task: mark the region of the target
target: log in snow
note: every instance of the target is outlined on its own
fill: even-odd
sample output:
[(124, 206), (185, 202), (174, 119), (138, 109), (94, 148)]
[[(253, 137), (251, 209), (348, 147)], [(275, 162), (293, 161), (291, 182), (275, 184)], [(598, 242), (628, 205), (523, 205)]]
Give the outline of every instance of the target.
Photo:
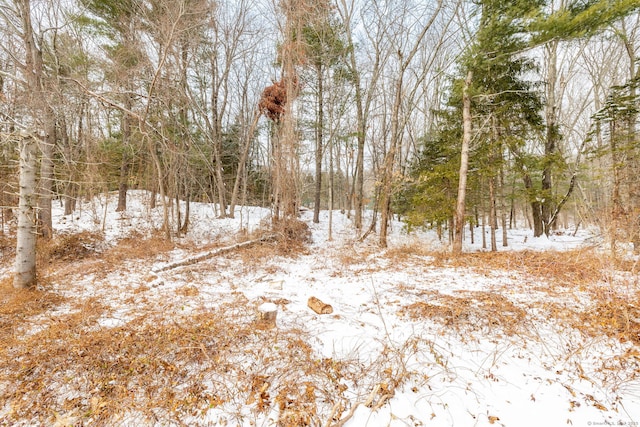
[(176, 261), (168, 264), (164, 266), (152, 269), (153, 274), (173, 269), (180, 267), (194, 264), (203, 260), (205, 260), (224, 253), (243, 248), (262, 242), (274, 240), (277, 235), (269, 235), (256, 239), (247, 241), (224, 247), (218, 248), (214, 250), (185, 259)]
[(332, 314), (333, 310), (332, 306), (323, 302), (317, 298), (312, 296), (308, 301), (308, 307), (318, 314)]

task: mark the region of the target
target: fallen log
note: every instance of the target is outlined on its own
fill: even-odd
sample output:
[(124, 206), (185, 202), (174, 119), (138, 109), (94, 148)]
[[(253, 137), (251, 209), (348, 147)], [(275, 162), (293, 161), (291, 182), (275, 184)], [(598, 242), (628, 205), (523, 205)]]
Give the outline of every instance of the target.
[(173, 269), (184, 266), (191, 265), (196, 263), (219, 255), (267, 241), (272, 241), (278, 236), (271, 234), (257, 239), (247, 241), (224, 247), (218, 248), (214, 250), (181, 260), (176, 261), (157, 268), (152, 269), (153, 274)]
[(308, 307), (318, 314), (330, 314), (334, 312), (332, 306), (323, 302), (317, 298), (313, 296), (308, 299)]

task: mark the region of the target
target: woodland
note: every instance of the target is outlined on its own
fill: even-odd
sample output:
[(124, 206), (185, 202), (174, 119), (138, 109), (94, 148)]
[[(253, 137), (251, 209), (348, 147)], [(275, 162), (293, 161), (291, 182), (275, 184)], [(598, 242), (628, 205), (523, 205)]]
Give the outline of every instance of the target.
[[(529, 390), (523, 401), (531, 425), (640, 421), (633, 411), (640, 409), (640, 291), (637, 284), (640, 235), (640, 2), (629, 0), (0, 0), (0, 425), (193, 425), (284, 426), (527, 425), (511, 400), (514, 389), (504, 389), (504, 403), (491, 403), (498, 383)], [(254, 322), (255, 308), (264, 302), (278, 309), (278, 327), (272, 330)]]
[[(126, 211), (128, 188), (143, 189), (157, 193), (164, 212), (163, 232), (168, 240), (189, 229), (189, 206), (192, 201), (216, 203), (219, 217), (234, 216), (238, 204), (271, 206), (274, 222), (295, 218), (301, 205), (313, 208), (316, 223), (321, 209), (349, 211), (360, 234), (377, 233), (380, 246), (385, 248), (389, 221), (396, 214), (410, 227), (431, 227), (448, 236), (454, 251), (460, 252), (466, 224), (491, 229), (489, 247), (496, 251), (498, 224), (503, 231), (523, 218), (536, 236), (552, 233), (559, 225), (596, 225), (606, 232), (613, 254), (618, 244), (640, 246), (637, 115), (639, 20), (635, 1), (384, 1), (186, 1), (86, 0), (71, 2), (5, 2), (1, 10), (3, 44), (0, 75), (2, 155), (0, 197), (2, 228), (17, 216), (16, 287), (34, 285), (36, 236), (52, 237), (51, 203), (60, 199), (70, 214), (78, 198), (118, 190), (118, 211)], [(363, 224), (364, 209), (375, 211), (371, 224)]]

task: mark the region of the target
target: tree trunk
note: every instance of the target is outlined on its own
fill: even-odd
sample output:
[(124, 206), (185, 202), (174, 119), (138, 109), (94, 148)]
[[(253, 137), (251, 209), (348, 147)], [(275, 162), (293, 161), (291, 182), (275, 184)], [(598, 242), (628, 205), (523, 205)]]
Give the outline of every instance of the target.
[(76, 189), (77, 184), (73, 183), (69, 183), (66, 187), (65, 193), (64, 206), (64, 216), (70, 215), (74, 212), (76, 208), (77, 194), (77, 187)]
[(53, 161), (56, 138), (56, 131), (55, 120), (49, 111), (46, 115), (46, 134), (43, 141), (41, 141), (41, 149), (42, 156), (40, 162), (39, 207), (38, 205), (38, 213), (40, 229), (39, 232), (44, 239), (49, 239), (53, 236), (52, 215), (52, 206), (54, 175), (54, 165)]
[(329, 242), (333, 240), (333, 221), (334, 199), (334, 163), (333, 148), (333, 144), (329, 144), (329, 207), (328, 238)]
[(285, 44), (289, 44), (284, 48), (283, 63), (283, 79), (285, 86), (286, 97), (278, 144), (279, 150), (276, 160), (278, 177), (277, 182), (279, 188), (275, 189), (279, 197), (277, 208), (279, 215), (273, 217), (275, 221), (282, 219), (292, 219), (298, 216), (300, 201), (298, 174), (299, 167), (298, 162), (298, 135), (296, 130), (293, 104), (298, 94), (298, 78), (296, 70), (295, 45), (297, 34), (301, 33), (302, 21), (296, 14), (301, 12), (294, 6), (286, 18), (285, 29)]
[(379, 243), (382, 248), (387, 247), (387, 238), (389, 222), (392, 216), (391, 207), (393, 185), (396, 153), (401, 141), (399, 117), (402, 100), (403, 77), (404, 69), (402, 69), (396, 81), (394, 99), (391, 116), (391, 137), (390, 146), (384, 158), (382, 173), (381, 204), (381, 218)]
[[(640, 146), (638, 143), (638, 134), (636, 128), (638, 119), (638, 115), (637, 111), (631, 111), (626, 124), (627, 128), (627, 142), (626, 180), (628, 184), (629, 208), (629, 231), (634, 253), (640, 253)], [(628, 36), (623, 36), (623, 42), (629, 58), (629, 80), (636, 79), (630, 86), (630, 99), (635, 100), (637, 96), (637, 87), (640, 81), (640, 67), (636, 68), (637, 58), (634, 43)], [(625, 24), (623, 20), (623, 30), (626, 30)]]
[(489, 211), (490, 233), (491, 251), (497, 251), (496, 234), (497, 223), (496, 214), (496, 196), (495, 181), (495, 177), (490, 177), (489, 180), (489, 204), (490, 202)]
[(130, 161), (127, 154), (123, 152), (123, 156), (121, 161), (120, 170), (119, 184), (118, 191), (118, 198), (116, 212), (122, 212), (126, 211), (127, 207), (128, 178)]
[[(364, 103), (359, 72), (356, 61), (355, 53), (355, 49), (350, 49), (350, 66), (354, 81), (356, 111), (357, 129), (357, 138), (356, 161), (354, 175), (354, 193), (355, 203), (354, 224), (357, 231), (361, 231), (363, 224), (364, 198), (364, 159), (366, 128), (366, 122), (364, 108)], [(351, 33), (347, 31), (349, 45), (354, 46), (351, 37)]]
[(618, 135), (616, 121), (611, 119), (610, 126), (610, 147), (612, 155), (612, 167), (613, 183), (611, 201), (612, 205), (611, 238), (611, 251), (614, 258), (616, 257), (618, 237), (621, 219), (624, 215), (624, 209), (621, 194), (621, 178), (622, 158), (618, 144)]
[[(36, 285), (36, 220), (37, 214), (35, 210), (37, 202), (36, 187), (37, 147), (34, 134), (30, 134), (21, 139), (18, 224), (13, 286), (17, 288), (26, 288)], [(46, 120), (49, 113), (43, 89), (43, 65), (42, 52), (36, 45), (31, 18), (32, 13), (30, 0), (22, 0), (16, 4), (23, 26), (21, 34), (25, 52), (24, 65), (24, 72), (27, 82), (27, 100), (34, 123), (44, 118), (45, 122), (41, 129), (49, 131)]]
[(557, 143), (559, 136), (557, 121), (558, 121), (558, 111), (556, 97), (557, 67), (557, 53), (558, 41), (554, 40), (547, 44), (548, 62), (547, 82), (546, 83), (547, 101), (545, 109), (545, 115), (547, 127), (546, 131), (545, 154), (542, 181), (542, 197), (541, 208), (542, 224), (544, 228), (544, 234), (549, 235), (552, 226), (551, 221), (552, 214), (555, 209), (552, 191), (552, 171), (553, 161), (557, 148)]
[(51, 201), (53, 189), (53, 152), (55, 144), (55, 116), (47, 102), (43, 79), (44, 75), (44, 69), (42, 49), (36, 44), (36, 38), (34, 34), (31, 17), (32, 13), (30, 0), (22, 0), (17, 4), (22, 22), (22, 40), (24, 44), (25, 56), (24, 62), (27, 85), (28, 103), (34, 121), (40, 123), (40, 129), (44, 131), (44, 138), (39, 141), (39, 148), (42, 156), (41, 171), (39, 210), (38, 217), (42, 225), (42, 236), (49, 239), (52, 235)]
[[(129, 173), (131, 162), (128, 152), (131, 142), (131, 118), (127, 112), (122, 112), (121, 127), (122, 125), (122, 141), (123, 151), (120, 170), (118, 197), (116, 212), (124, 212), (127, 208), (127, 198)], [(128, 94), (125, 99), (125, 107), (127, 111), (131, 111), (133, 102)]]
[(321, 200), (322, 184), (322, 169), (323, 147), (323, 130), (324, 122), (323, 118), (324, 114), (323, 101), (323, 79), (322, 62), (318, 61), (316, 65), (316, 69), (318, 84), (317, 105), (316, 136), (315, 159), (315, 187), (314, 210), (313, 223), (319, 223), (319, 217)]
[[(76, 208), (76, 203), (78, 191), (78, 178), (79, 174), (73, 164), (67, 163), (67, 168), (69, 169), (68, 174), (67, 181), (64, 186), (64, 216), (71, 215)], [(69, 136), (67, 125), (63, 115), (59, 127), (61, 144), (64, 149), (64, 157), (68, 163), (69, 162), (73, 159), (77, 158), (77, 154), (73, 149)], [(83, 110), (78, 121), (78, 135), (77, 140), (82, 142), (82, 128), (84, 109)]]
[(249, 153), (257, 124), (261, 114), (257, 111), (254, 117), (253, 121), (247, 134), (244, 147), (240, 157), (235, 180), (230, 202), (229, 211), (229, 216), (234, 219), (235, 213), (235, 208), (238, 200), (240, 185), (242, 181), (246, 184), (246, 180), (244, 177)]
[(473, 72), (468, 70), (463, 90), (463, 136), (461, 152), (461, 162), (460, 166), (455, 223), (455, 231), (453, 247), (453, 252), (457, 254), (462, 252), (463, 231), (465, 214), (466, 191), (468, 168), (469, 152), (469, 148), (472, 136), (471, 99), (469, 95), (469, 88), (471, 84), (473, 76)]
[(222, 158), (222, 136), (220, 120), (218, 112), (218, 96), (216, 92), (216, 86), (214, 83), (212, 91), (212, 129), (213, 133), (212, 138), (214, 146), (214, 168), (215, 178), (218, 195), (218, 201), (220, 209), (219, 217), (223, 218), (226, 217), (226, 212), (227, 208), (226, 203), (226, 192), (224, 182)]
[(508, 244), (507, 224), (506, 203), (505, 205), (504, 187), (504, 169), (501, 163), (500, 172), (500, 180), (499, 182), (500, 186), (499, 190), (500, 206), (501, 223), (502, 231), (502, 246), (507, 248)]
[(35, 223), (36, 213), (36, 144), (32, 135), (21, 138), (19, 186), (20, 184), (16, 252), (13, 287), (18, 288), (27, 288), (35, 286), (36, 282), (36, 227)]
[(533, 198), (530, 203), (532, 214), (534, 237), (541, 237), (544, 233), (544, 229), (542, 213), (542, 209), (541, 202), (536, 198), (532, 195), (533, 189), (533, 184), (528, 174), (524, 176), (525, 189), (526, 188), (530, 198)]
[(543, 224), (542, 209), (541, 203), (535, 194), (535, 191), (533, 187), (533, 181), (522, 165), (520, 166), (527, 196), (531, 207), (533, 224), (534, 237), (539, 237), (543, 235), (545, 228)]
[(177, 190), (175, 195), (176, 213), (176, 237), (181, 237), (182, 213), (181, 212), (179, 193), (180, 194), (179, 190)]
[(487, 247), (486, 234), (486, 215), (485, 202), (485, 198), (482, 198), (482, 215), (481, 219), (482, 243), (482, 249), (486, 249)]
[(185, 209), (184, 220), (180, 228), (180, 232), (183, 233), (187, 233), (190, 222), (190, 193), (191, 192), (187, 191), (185, 203)]
[(169, 216), (169, 209), (164, 180), (163, 168), (159, 157), (156, 151), (156, 148), (150, 136), (145, 134), (145, 130), (146, 125), (141, 126), (142, 133), (147, 139), (147, 145), (153, 161), (157, 175), (157, 182), (163, 210), (163, 230), (167, 241), (171, 241), (171, 230)]

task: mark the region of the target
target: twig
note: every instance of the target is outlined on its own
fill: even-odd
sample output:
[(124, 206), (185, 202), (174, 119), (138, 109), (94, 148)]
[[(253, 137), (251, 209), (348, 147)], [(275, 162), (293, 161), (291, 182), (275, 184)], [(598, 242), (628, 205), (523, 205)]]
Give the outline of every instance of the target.
[[(364, 403), (360, 402), (356, 402), (351, 408), (347, 415), (331, 426), (332, 427), (342, 427), (352, 418), (355, 413), (357, 409), (361, 404), (367, 407), (371, 406), (376, 396), (379, 392), (381, 388), (379, 383), (374, 388)], [(331, 420), (330, 418), (327, 423), (328, 427), (330, 424)]]

